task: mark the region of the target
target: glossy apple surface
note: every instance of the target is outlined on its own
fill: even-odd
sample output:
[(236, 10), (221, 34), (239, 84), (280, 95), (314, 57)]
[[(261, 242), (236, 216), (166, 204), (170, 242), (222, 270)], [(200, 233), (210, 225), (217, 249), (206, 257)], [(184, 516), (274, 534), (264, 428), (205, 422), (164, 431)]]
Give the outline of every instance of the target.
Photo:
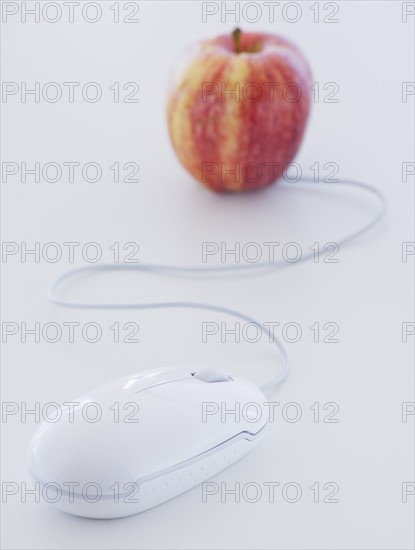
[(286, 39), (271, 34), (245, 33), (237, 29), (232, 33), (199, 43), (192, 51), (186, 64), (176, 73), (169, 96), (167, 108), (168, 127), (173, 146), (182, 164), (201, 183), (216, 191), (241, 191), (261, 188), (278, 180), (299, 149), (302, 140), (310, 109), (310, 98), (311, 74), (307, 61), (299, 49)]

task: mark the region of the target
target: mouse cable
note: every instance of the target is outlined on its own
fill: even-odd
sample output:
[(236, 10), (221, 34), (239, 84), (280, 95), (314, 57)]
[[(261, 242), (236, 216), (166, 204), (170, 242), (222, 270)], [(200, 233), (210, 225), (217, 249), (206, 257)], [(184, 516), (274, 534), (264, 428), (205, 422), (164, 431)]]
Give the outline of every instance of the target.
[[(115, 309), (151, 309), (184, 308), (212, 311), (229, 315), (256, 325), (270, 338), (270, 342), (276, 345), (279, 351), (281, 368), (277, 376), (264, 385), (260, 386), (260, 391), (267, 392), (274, 388), (282, 382), (288, 373), (288, 359), (286, 351), (281, 342), (273, 335), (268, 327), (243, 313), (225, 307), (195, 302), (165, 302), (143, 303), (81, 303), (65, 300), (59, 297), (59, 290), (64, 282), (75, 276), (94, 272), (127, 270), (142, 271), (169, 274), (193, 274), (220, 273), (234, 271), (238, 272), (263, 268), (277, 269), (287, 265), (285, 259), (272, 262), (260, 262), (253, 264), (202, 267), (198, 266), (180, 266), (161, 264), (151, 264), (123, 265), (105, 264), (83, 267), (67, 271), (60, 276), (50, 287), (48, 293), (49, 300), (56, 305), (69, 308), (80, 309), (108, 310)], [(339, 246), (346, 245), (366, 233), (379, 223), (386, 211), (386, 201), (382, 193), (370, 185), (352, 180), (340, 180), (334, 184), (357, 188), (369, 193), (377, 199), (378, 207), (371, 220), (347, 235), (334, 242)], [(318, 185), (333, 185), (333, 182), (322, 182), (316, 183), (313, 178), (301, 177), (300, 181)], [(314, 249), (302, 255), (296, 263), (301, 263), (314, 257)]]

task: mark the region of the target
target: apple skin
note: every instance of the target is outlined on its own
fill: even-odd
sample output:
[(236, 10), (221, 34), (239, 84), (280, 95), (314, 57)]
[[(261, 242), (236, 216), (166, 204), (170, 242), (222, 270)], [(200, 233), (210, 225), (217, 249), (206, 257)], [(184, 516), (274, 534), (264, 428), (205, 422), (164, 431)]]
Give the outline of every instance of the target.
[[(251, 190), (261, 188), (278, 180), (286, 167), (296, 155), (302, 140), (310, 109), (310, 87), (312, 83), (311, 72), (307, 61), (299, 49), (289, 41), (276, 35), (256, 33), (241, 33), (238, 28), (234, 33), (198, 43), (190, 54), (190, 58), (174, 79), (168, 99), (167, 116), (170, 138), (179, 159), (186, 169), (205, 186), (218, 192)], [(235, 32), (240, 33), (236, 43)]]

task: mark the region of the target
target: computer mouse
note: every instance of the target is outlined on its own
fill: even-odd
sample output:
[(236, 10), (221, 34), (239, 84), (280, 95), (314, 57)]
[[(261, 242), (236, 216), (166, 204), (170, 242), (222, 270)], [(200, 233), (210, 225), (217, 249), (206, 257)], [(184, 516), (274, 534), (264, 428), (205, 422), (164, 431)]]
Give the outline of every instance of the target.
[(29, 450), (28, 464), (31, 475), (41, 488), (44, 499), (64, 511), (75, 515), (92, 518), (118, 518), (142, 512), (175, 497), (210, 478), (237, 460), (254, 447), (261, 438), (268, 423), (267, 398), (257, 387), (226, 372), (211, 368), (196, 368), (187, 366), (148, 370), (115, 380), (92, 390), (79, 398), (60, 407), (59, 413), (45, 419), (33, 437)]

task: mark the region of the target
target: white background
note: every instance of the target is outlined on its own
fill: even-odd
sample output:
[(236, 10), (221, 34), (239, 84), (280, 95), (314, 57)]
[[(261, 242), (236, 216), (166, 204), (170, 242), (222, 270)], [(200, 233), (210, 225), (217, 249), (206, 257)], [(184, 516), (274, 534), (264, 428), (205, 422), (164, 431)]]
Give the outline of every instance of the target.
[[(413, 321), (412, 300), (413, 257), (402, 263), (402, 242), (412, 241), (413, 176), (402, 182), (402, 163), (413, 161), (413, 96), (402, 102), (402, 82), (413, 81), (413, 17), (403, 23), (401, 2), (339, 2), (338, 24), (314, 23), (310, 4), (302, 1), (300, 21), (291, 23), (282, 17), (282, 3), (272, 24), (263, 5), (262, 18), (255, 25), (241, 19), (241, 28), (280, 33), (298, 43), (311, 63), (315, 83), (336, 82), (340, 88), (337, 103), (315, 102), (305, 138), (297, 160), (307, 176), (313, 163), (337, 162), (340, 176), (369, 181), (386, 195), (390, 208), (383, 224), (360, 241), (338, 253), (338, 264), (305, 262), (282, 270), (236, 278), (169, 279), (133, 274), (102, 276), (73, 290), (73, 296), (91, 300), (194, 300), (234, 307), (262, 321), (297, 322), (303, 330), (299, 343), (286, 343), (292, 372), (272, 398), (280, 403), (297, 402), (304, 412), (298, 423), (288, 423), (279, 415), (263, 441), (251, 454), (215, 478), (216, 482), (238, 483), (297, 482), (303, 490), (299, 503), (285, 502), (279, 489), (272, 504), (265, 490), (258, 503), (222, 501), (218, 495), (203, 503), (200, 486), (146, 513), (121, 520), (95, 521), (68, 516), (28, 496), (25, 504), (17, 494), (2, 505), (2, 546), (7, 549), (248, 548), (333, 549), (405, 549), (413, 547), (413, 499), (402, 503), (402, 482), (414, 482), (412, 437), (414, 416), (402, 423), (402, 403), (413, 401), (412, 340), (402, 343), (402, 323)], [(84, 21), (78, 12), (72, 25), (65, 14), (58, 23), (21, 21), (20, 12), (3, 23), (2, 80), (32, 86), (34, 82), (99, 82), (104, 97), (94, 105), (83, 100), (78, 91), (73, 104), (65, 96), (57, 103), (21, 101), (18, 93), (3, 103), (3, 163), (98, 162), (104, 169), (100, 183), (63, 179), (57, 183), (22, 181), (18, 174), (3, 182), (2, 240), (32, 246), (34, 242), (98, 242), (108, 262), (112, 243), (138, 242), (140, 261), (201, 265), (202, 241), (237, 242), (298, 241), (304, 249), (316, 242), (334, 241), (371, 217), (375, 204), (362, 194), (324, 188), (298, 190), (286, 184), (253, 194), (217, 196), (195, 183), (178, 162), (168, 140), (165, 117), (169, 75), (178, 54), (190, 43), (234, 29), (235, 19), (229, 15), (223, 23), (219, 14), (202, 21), (201, 2), (139, 2), (139, 24), (113, 23), (112, 2), (102, 2), (102, 17), (95, 25)], [(274, 373), (276, 356), (270, 344), (201, 342), (201, 322), (235, 321), (192, 311), (106, 312), (61, 310), (47, 302), (47, 286), (70, 265), (65, 258), (55, 264), (29, 257), (24, 264), (17, 253), (3, 263), (3, 322), (100, 322), (104, 332), (101, 342), (90, 345), (78, 337), (72, 345), (63, 337), (59, 344), (22, 342), (19, 333), (3, 345), (2, 400), (28, 404), (70, 401), (87, 390), (113, 378), (142, 369), (184, 363), (222, 367), (260, 384)], [(2, 424), (2, 482), (29, 483), (24, 454), (36, 424), (32, 416), (23, 423), (17, 414)], [(132, 320), (140, 324), (139, 344), (115, 344), (108, 326)], [(114, 183), (109, 166), (116, 162), (139, 162), (139, 183)], [(338, 344), (314, 343), (309, 325), (334, 321), (340, 327)], [(139, 103), (114, 103), (110, 85), (134, 81), (140, 84)], [(340, 487), (337, 504), (314, 503), (310, 485), (335, 481)], [(308, 407), (315, 403), (337, 402), (339, 423), (315, 423)], [(86, 265), (79, 255), (75, 265)]]

